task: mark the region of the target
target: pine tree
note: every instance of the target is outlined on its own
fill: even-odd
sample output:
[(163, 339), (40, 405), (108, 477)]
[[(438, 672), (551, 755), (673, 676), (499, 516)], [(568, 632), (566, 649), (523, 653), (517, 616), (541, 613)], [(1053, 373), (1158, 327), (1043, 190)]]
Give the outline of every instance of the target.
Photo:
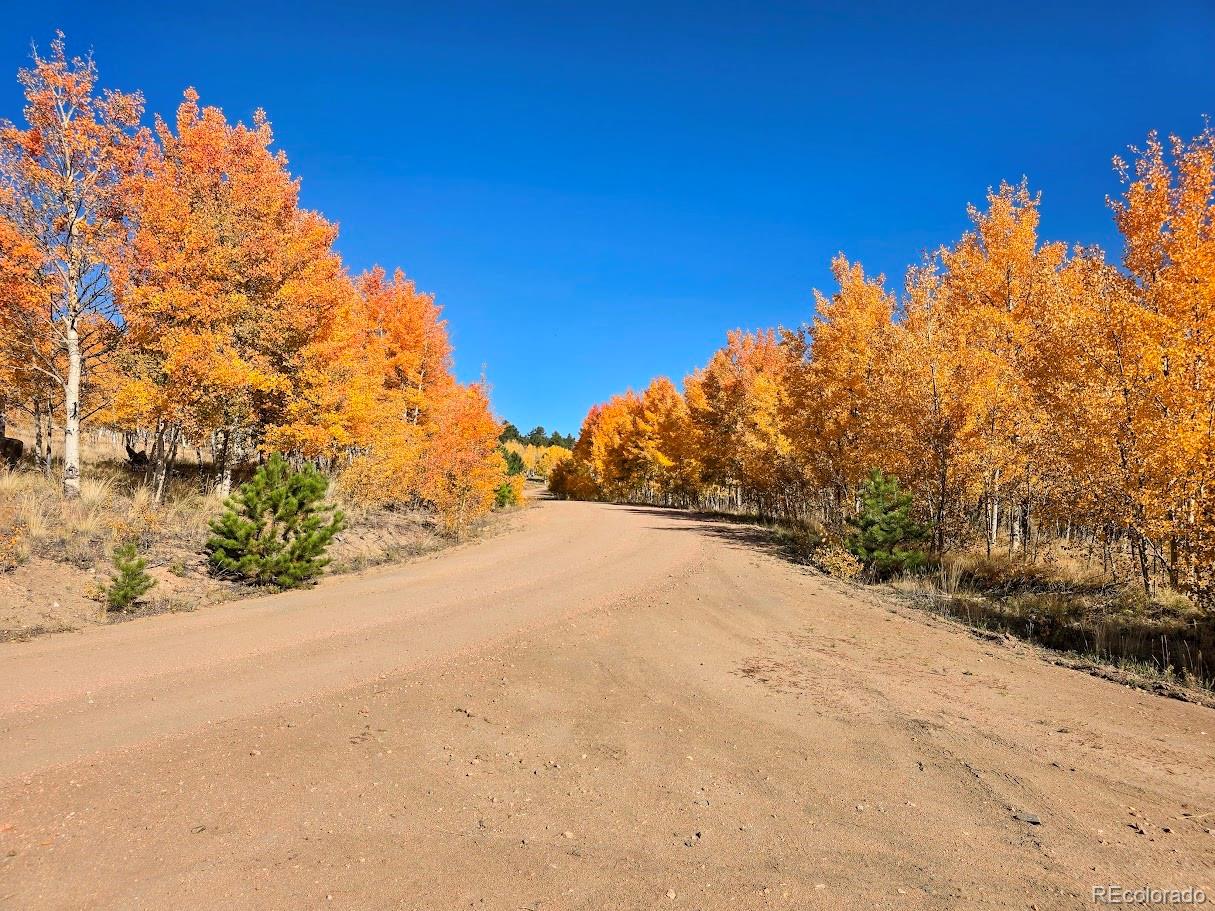
[(499, 447), (506, 465), (506, 475), (512, 476), (526, 473), (526, 466), (522, 456), (517, 451)]
[(510, 479), (502, 483), (497, 489), (495, 495), (495, 508), (501, 509), (519, 504), (515, 486)]
[(212, 535), (207, 544), (210, 565), (216, 574), (242, 578), (252, 583), (287, 588), (299, 587), (315, 579), (329, 562), (324, 553), (332, 539), (345, 525), (345, 515), (324, 504), (328, 482), (326, 477), (310, 464), (296, 472), (283, 457), (276, 453), (227, 502), (227, 510), (210, 524)]
[(134, 542), (114, 548), (112, 560), (116, 573), (109, 585), (104, 588), (104, 592), (107, 609), (111, 611), (122, 611), (127, 609), (157, 584), (146, 572), (146, 561), (138, 556)]
[(879, 579), (886, 578), (898, 572), (917, 569), (927, 558), (920, 547), (927, 539), (929, 530), (911, 517), (912, 496), (901, 489), (897, 478), (875, 469), (868, 477), (860, 489), (861, 509), (857, 515), (848, 519), (853, 531), (846, 540), (848, 548), (866, 567), (870, 574)]

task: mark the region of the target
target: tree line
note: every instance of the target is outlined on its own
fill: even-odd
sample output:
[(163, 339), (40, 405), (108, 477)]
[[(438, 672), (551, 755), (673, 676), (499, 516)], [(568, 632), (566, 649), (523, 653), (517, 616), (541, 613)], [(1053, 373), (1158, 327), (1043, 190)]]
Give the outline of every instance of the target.
[(1215, 609), (1215, 133), (1209, 127), (1192, 140), (1150, 138), (1126, 160), (1114, 158), (1123, 193), (1108, 201), (1124, 246), (1120, 268), (1098, 248), (1039, 239), (1040, 198), (1023, 182), (989, 191), (985, 209), (970, 207), (972, 228), (910, 269), (898, 292), (841, 254), (831, 264), (838, 289), (829, 296), (817, 293), (814, 320), (800, 329), (729, 333), (726, 345), (678, 388), (665, 377), (590, 409), (571, 458), (556, 468), (549, 483), (561, 496), (741, 510), (781, 520), (817, 519), (838, 530), (859, 510), (858, 490), (875, 468), (892, 474), (913, 494), (917, 513), (930, 527), (933, 553), (974, 546), (1028, 555), (1059, 540), (1083, 543), (1108, 563), (1121, 559), (1149, 592), (1158, 578)]
[(571, 435), (564, 435), (557, 431), (547, 432), (544, 427), (539, 425), (534, 428), (526, 435), (522, 434), (514, 424), (507, 422), (502, 429), (499, 439), (502, 444), (515, 443), (537, 447), (557, 447), (572, 450), (576, 439)]
[(497, 445), (501, 426), (490, 412), (486, 386), (459, 384), (452, 373), (451, 348), (439, 305), (397, 270), (350, 275), (336, 251), (337, 226), (299, 203), (300, 187), (260, 110), (249, 124), (232, 122), (188, 88), (172, 121), (158, 116), (147, 127), (141, 94), (99, 89), (95, 61), (67, 56), (62, 34), (18, 76), (25, 95), (24, 124), (0, 123), (0, 419), (19, 413), (34, 426), (37, 454), (48, 469), (51, 433), (62, 433), (63, 490), (68, 499), (79, 495), (81, 428), (87, 422), (147, 440), (147, 479), (160, 498), (181, 450), (205, 446), (213, 452), (214, 484), (226, 494), (236, 472), (276, 450), (324, 467), (355, 497), (367, 503), (424, 502), (434, 506), (446, 526), (456, 530), (490, 507), (505, 475)]

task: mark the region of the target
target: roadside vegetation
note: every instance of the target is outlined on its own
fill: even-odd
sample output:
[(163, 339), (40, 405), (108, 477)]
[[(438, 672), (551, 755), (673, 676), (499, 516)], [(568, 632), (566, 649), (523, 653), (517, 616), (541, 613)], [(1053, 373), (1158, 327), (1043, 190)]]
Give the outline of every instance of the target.
[[(166, 612), (180, 612), (284, 586), (284, 579), (266, 579), (264, 573), (231, 572), (212, 564), (207, 545), (213, 535), (211, 524), (225, 515), (225, 497), (210, 485), (211, 467), (181, 466), (175, 471), (162, 502), (157, 501), (139, 470), (120, 460), (99, 458), (108, 447), (93, 445), (92, 431), (86, 431), (81, 495), (72, 501), (63, 498), (57, 458), (49, 476), (25, 463), (13, 471), (0, 470), (0, 639)], [(322, 504), (343, 515), (343, 527), (324, 548), (325, 573), (350, 572), (413, 558), (446, 547), (454, 540), (432, 508), (424, 503), (386, 507), (364, 505), (330, 483)], [(111, 597), (112, 579), (122, 574), (114, 553), (125, 546), (132, 546), (155, 585), (129, 599)], [(466, 526), (464, 537), (482, 533), (492, 519), (488, 514)]]
[(728, 333), (727, 344), (678, 388), (665, 377), (590, 409), (573, 453), (550, 473), (550, 488), (560, 496), (730, 512), (770, 522), (800, 558), (834, 575), (896, 586), (959, 618), (1016, 633), (1054, 647), (1152, 667), (1159, 673), (1209, 686), (1215, 679), (1215, 230), (1215, 133), (1209, 127), (1193, 140), (1150, 138), (1128, 161), (1114, 160), (1125, 190), (1109, 204), (1125, 245), (1119, 268), (1099, 249), (1039, 240), (1040, 199), (1023, 183), (990, 190), (985, 208), (971, 208), (972, 229), (909, 269), (900, 294), (841, 254), (832, 263), (838, 291), (816, 295), (815, 320), (799, 329)]
[(500, 435), (499, 441), (511, 475), (521, 474), (530, 480), (547, 480), (551, 472), (558, 464), (572, 456), (574, 438), (555, 431), (548, 433), (539, 425), (524, 437), (513, 424), (506, 423)]
[[(174, 117), (145, 120), (141, 94), (100, 89), (95, 61), (68, 56), (62, 34), (17, 77), (25, 96), (24, 124), (0, 123), (0, 456), (0, 630), (74, 623), (89, 614), (81, 599), (108, 606), (120, 614), (191, 606), (253, 586), (289, 587), (312, 582), (324, 570), (355, 568), (415, 553), (473, 534), (493, 508), (520, 501), (523, 482), (510, 482), (485, 384), (457, 382), (442, 308), (398, 269), (350, 275), (335, 249), (337, 226), (299, 204), (300, 187), (260, 110), (249, 123), (232, 122), (188, 88)], [(17, 615), (35, 603), (35, 619)]]

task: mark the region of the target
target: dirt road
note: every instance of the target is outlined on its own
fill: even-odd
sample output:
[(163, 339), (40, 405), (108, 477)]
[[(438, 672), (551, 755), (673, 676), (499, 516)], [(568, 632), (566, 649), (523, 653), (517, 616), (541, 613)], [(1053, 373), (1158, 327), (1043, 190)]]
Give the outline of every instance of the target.
[(326, 583), (312, 590), (4, 646), (0, 659), (0, 908), (35, 909), (549, 909), (1090, 908), (1093, 885), (1202, 887), (1215, 902), (1215, 713), (1053, 667), (1027, 648), (993, 643), (814, 576), (769, 552), (742, 526), (645, 509), (547, 501), (518, 515), (511, 532), (401, 568)]

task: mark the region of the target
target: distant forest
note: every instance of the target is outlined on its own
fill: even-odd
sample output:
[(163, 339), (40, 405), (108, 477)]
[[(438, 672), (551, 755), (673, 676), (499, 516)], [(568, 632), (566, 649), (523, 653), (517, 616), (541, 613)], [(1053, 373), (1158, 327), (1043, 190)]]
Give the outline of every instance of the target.
[(507, 422), (499, 437), (500, 443), (504, 444), (512, 441), (539, 447), (556, 446), (572, 450), (576, 439), (571, 435), (564, 435), (556, 431), (548, 433), (543, 426), (534, 427), (528, 434), (523, 435), (514, 424)]

